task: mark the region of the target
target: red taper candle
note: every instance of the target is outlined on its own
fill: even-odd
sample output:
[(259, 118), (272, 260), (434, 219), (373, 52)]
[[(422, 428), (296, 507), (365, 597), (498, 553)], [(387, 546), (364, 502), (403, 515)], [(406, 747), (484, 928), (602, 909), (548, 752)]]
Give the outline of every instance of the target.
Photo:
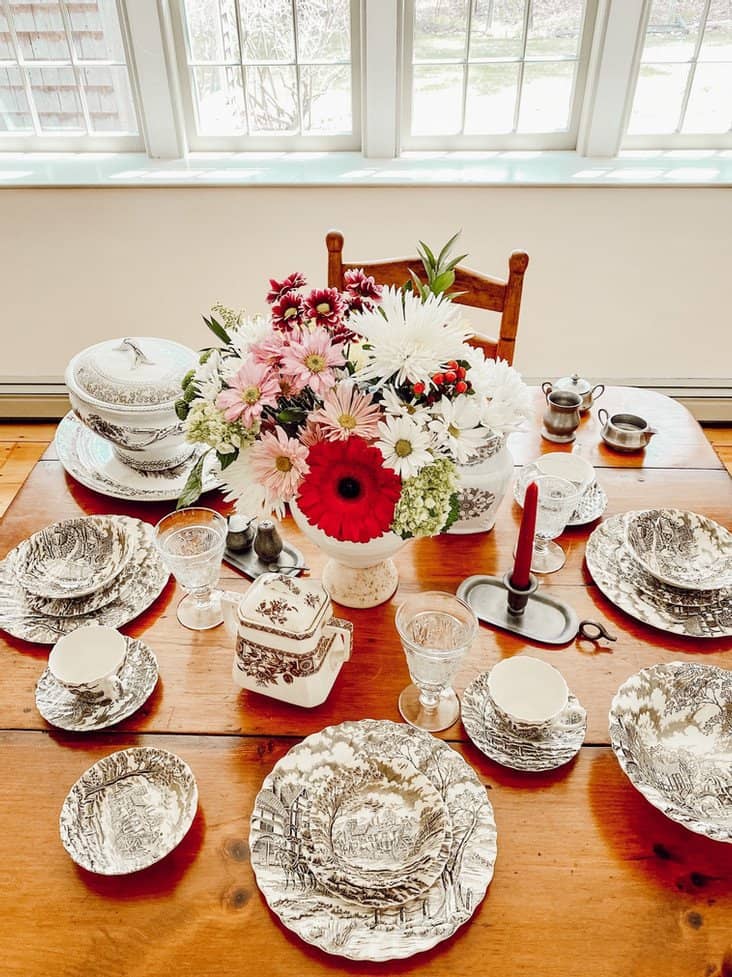
[(538, 496), (538, 488), (535, 482), (531, 482), (526, 490), (513, 572), (511, 576), (511, 585), (518, 589), (528, 589), (530, 585), (530, 573), (533, 550), (536, 520)]

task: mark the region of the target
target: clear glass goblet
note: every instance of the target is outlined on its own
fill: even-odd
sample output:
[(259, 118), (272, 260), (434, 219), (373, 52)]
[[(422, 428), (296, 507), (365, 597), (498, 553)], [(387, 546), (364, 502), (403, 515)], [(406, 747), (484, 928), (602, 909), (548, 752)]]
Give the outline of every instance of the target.
[(418, 728), (433, 732), (448, 729), (460, 716), (459, 699), (451, 686), (455, 673), (477, 634), (478, 622), (473, 610), (463, 601), (452, 594), (434, 591), (420, 594), (406, 600), (398, 609), (396, 615), (396, 626), (406, 657), (412, 683), (401, 692), (398, 704), (401, 715), (409, 723)]
[(155, 528), (155, 540), (158, 551), (167, 568), (171, 571), (182, 588), (188, 592), (178, 605), (177, 618), (183, 626), (192, 630), (206, 630), (222, 623), (221, 592), (216, 589), (226, 542), (227, 524), (225, 518), (213, 510), (201, 507), (190, 507), (173, 512), (161, 519)]
[(540, 476), (534, 479), (538, 489), (538, 499), (536, 525), (531, 570), (537, 573), (550, 573), (558, 570), (565, 564), (566, 556), (562, 548), (552, 541), (563, 532), (572, 516), (579, 498), (578, 487), (573, 483), (557, 476)]

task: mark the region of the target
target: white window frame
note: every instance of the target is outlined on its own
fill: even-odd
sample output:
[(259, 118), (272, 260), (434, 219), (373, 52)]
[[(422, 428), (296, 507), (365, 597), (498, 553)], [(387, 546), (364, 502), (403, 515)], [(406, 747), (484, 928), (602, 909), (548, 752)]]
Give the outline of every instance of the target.
[[(0, 152), (131, 152), (145, 150), (145, 144), (139, 99), (128, 30), (121, 4), (124, 0), (116, 0), (123, 44), (133, 98), (133, 105), (139, 129), (138, 134), (119, 134), (68, 132), (45, 132), (41, 129), (27, 77), (24, 68), (72, 68), (76, 80), (80, 104), (87, 128), (90, 128), (89, 115), (84, 89), (80, 80), (80, 71), (88, 67), (106, 66), (106, 62), (79, 60), (72, 41), (70, 25), (66, 9), (61, 7), (70, 55), (69, 59), (47, 60), (26, 60), (15, 35), (12, 18), (4, 0), (0, 0), (0, 7), (7, 16), (11, 34), (14, 38), (18, 61), (33, 124), (34, 131), (14, 134), (0, 133)], [(0, 61), (0, 67), (15, 67), (16, 62)]]
[[(308, 151), (358, 151), (361, 147), (361, 42), (359, 34), (359, 14), (360, 0), (350, 0), (351, 38), (351, 88), (352, 134), (299, 134), (256, 133), (245, 135), (198, 135), (189, 63), (189, 46), (183, 12), (183, 0), (170, 0), (170, 9), (183, 115), (188, 145), (191, 151), (280, 151), (285, 152)], [(240, 8), (237, 2), (236, 7), (238, 32), (241, 38)], [(308, 63), (296, 60), (295, 67), (299, 73), (299, 65)], [(291, 0), (295, 19), (295, 0)], [(239, 67), (238, 63), (232, 62), (232, 66)], [(297, 31), (294, 39), (297, 46)], [(289, 66), (291, 62), (282, 63)]]

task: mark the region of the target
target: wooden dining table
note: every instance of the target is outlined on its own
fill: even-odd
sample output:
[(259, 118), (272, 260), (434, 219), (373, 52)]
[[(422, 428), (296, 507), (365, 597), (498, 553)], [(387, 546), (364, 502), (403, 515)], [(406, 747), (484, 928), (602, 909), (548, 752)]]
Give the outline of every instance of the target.
[[(572, 762), (547, 774), (518, 773), (494, 763), (472, 745), (460, 721), (440, 735), (467, 760), (486, 789), (497, 823), (498, 853), (493, 880), (471, 919), (436, 948), (407, 959), (379, 964), (349, 961), (305, 944), (281, 925), (257, 888), (247, 845), (254, 798), (271, 768), (299, 739), (330, 724), (365, 718), (400, 720), (396, 698), (410, 679), (394, 626), (395, 607), (409, 594), (430, 589), (454, 591), (463, 578), (476, 573), (501, 574), (510, 567), (521, 511), (508, 493), (491, 533), (411, 540), (398, 555), (399, 589), (390, 601), (372, 610), (335, 609), (354, 624), (354, 650), (324, 705), (308, 710), (237, 689), (232, 682), (233, 641), (222, 626), (207, 632), (188, 632), (175, 619), (180, 590), (172, 579), (155, 603), (122, 631), (145, 641), (157, 655), (161, 677), (152, 696), (135, 715), (104, 732), (72, 735), (49, 726), (35, 709), (34, 690), (50, 648), (0, 635), (0, 976), (5, 977), (154, 977), (248, 975), (301, 977), (326, 973), (578, 977), (732, 977), (732, 847), (692, 833), (651, 806), (625, 778), (609, 744), (608, 708), (620, 683), (644, 666), (677, 660), (732, 667), (732, 641), (686, 638), (659, 631), (628, 616), (602, 596), (583, 563), (585, 543), (595, 524), (567, 529), (559, 541), (568, 555), (563, 570), (542, 578), (542, 589), (570, 603), (580, 617), (602, 622), (618, 641), (549, 647), (483, 625), (455, 680), (458, 693), (479, 673), (506, 657), (526, 652), (557, 666), (589, 714), (585, 744)], [(122, 877), (96, 876), (74, 864), (59, 841), (59, 812), (69, 788), (90, 765), (112, 751), (140, 745), (163, 747), (185, 759), (198, 779), (199, 807), (190, 832), (171, 854), (145, 871)], [(658, 432), (644, 453), (620, 455), (602, 444), (596, 410), (582, 419), (575, 445), (552, 445), (539, 437), (543, 398), (537, 390), (534, 417), (508, 441), (517, 467), (546, 451), (573, 450), (592, 462), (609, 499), (606, 515), (659, 505), (696, 510), (729, 527), (732, 510), (732, 482), (694, 418), (680, 404), (652, 391), (609, 387), (601, 402), (610, 413), (629, 409), (646, 417)], [(52, 521), (80, 514), (121, 513), (155, 523), (173, 503), (133, 504), (95, 494), (66, 475), (51, 446), (31, 474), (1, 523), (0, 554)], [(325, 560), (287, 518), (282, 535), (303, 551), (312, 576), (318, 577)], [(227, 589), (244, 591), (250, 582), (225, 563), (220, 578)], [(210, 493), (205, 504), (227, 511), (218, 493)]]

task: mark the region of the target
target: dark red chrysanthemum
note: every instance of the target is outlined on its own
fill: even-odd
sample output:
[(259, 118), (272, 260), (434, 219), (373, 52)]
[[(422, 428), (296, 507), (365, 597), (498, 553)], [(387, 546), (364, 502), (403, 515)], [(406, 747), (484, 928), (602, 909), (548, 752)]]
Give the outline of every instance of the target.
[(281, 331), (291, 331), (293, 327), (301, 323), (304, 306), (303, 298), (298, 292), (290, 291), (282, 295), (280, 299), (273, 304), (271, 312), (273, 326)]
[(333, 287), (323, 289), (315, 289), (305, 298), (304, 307), (305, 318), (314, 320), (316, 325), (331, 329), (339, 326), (346, 307), (339, 291)]
[(373, 276), (367, 276), (362, 269), (350, 269), (345, 272), (343, 278), (346, 291), (363, 299), (377, 300), (381, 297), (382, 291), (382, 286), (377, 285)]
[(272, 304), (280, 299), (289, 291), (303, 287), (307, 283), (303, 273), (295, 272), (286, 277), (282, 282), (272, 279), (269, 280), (270, 290), (267, 296), (267, 303)]
[(381, 452), (358, 436), (352, 436), (345, 441), (316, 443), (311, 447), (307, 460), (309, 471), (300, 484), (297, 502), (308, 521), (335, 539), (365, 543), (387, 532), (393, 520), (394, 510), (401, 491), (401, 482), (393, 470), (384, 467)]

